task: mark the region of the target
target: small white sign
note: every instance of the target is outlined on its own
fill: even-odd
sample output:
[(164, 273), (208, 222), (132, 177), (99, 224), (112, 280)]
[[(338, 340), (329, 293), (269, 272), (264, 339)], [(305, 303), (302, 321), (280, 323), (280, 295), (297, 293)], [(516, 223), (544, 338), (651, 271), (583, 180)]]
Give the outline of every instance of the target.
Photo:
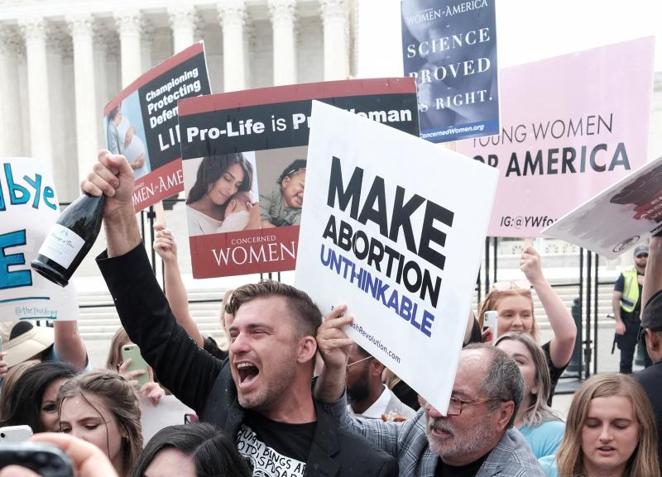
[(50, 229), (60, 215), (60, 210), (50, 171), (42, 161), (28, 158), (0, 158), (0, 321), (13, 321), (25, 319), (47, 319), (76, 320), (78, 315), (77, 298), (73, 283), (63, 288), (49, 281), (30, 268), (30, 262), (37, 257), (38, 251)]
[(623, 178), (564, 216), (543, 231), (543, 235), (568, 241), (611, 259), (618, 256), (652, 233), (656, 233), (662, 229), (662, 157), (650, 162)]
[(452, 388), (497, 183), (497, 170), (447, 149), (322, 103), (313, 100), (305, 193), (296, 270), (296, 285), (310, 294), (326, 314), (336, 305), (346, 303), (355, 320), (347, 332), (353, 339), (394, 372), (441, 412), (446, 412)]

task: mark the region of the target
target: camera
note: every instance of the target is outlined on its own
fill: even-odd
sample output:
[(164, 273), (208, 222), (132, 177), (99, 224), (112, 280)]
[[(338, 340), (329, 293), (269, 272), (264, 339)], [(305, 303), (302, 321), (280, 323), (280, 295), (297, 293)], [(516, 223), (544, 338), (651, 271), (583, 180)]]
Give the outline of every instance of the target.
[(74, 471), (71, 461), (67, 455), (58, 448), (54, 446), (29, 442), (23, 442), (21, 443), (4, 443), (0, 444), (0, 468), (12, 465), (17, 465), (33, 471), (44, 477), (74, 477)]

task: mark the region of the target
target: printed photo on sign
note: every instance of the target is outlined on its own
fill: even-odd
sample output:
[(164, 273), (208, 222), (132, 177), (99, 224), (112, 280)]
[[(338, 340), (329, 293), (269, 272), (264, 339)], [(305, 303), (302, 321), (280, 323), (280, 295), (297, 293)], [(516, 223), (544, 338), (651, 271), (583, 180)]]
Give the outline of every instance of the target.
[(628, 250), (640, 241), (662, 229), (662, 156), (654, 161), (648, 163), (566, 215), (543, 232), (544, 236), (563, 239), (611, 259)]
[(283, 148), (256, 152), (256, 159), (260, 169), (260, 188), (263, 192), (260, 196), (261, 226), (267, 228), (299, 225), (300, 221), (305, 185), (307, 147), (301, 147)]
[[(355, 321), (346, 331), (357, 343), (411, 386), (416, 392), (442, 412), (447, 408), (480, 262), (497, 179), (497, 170), (413, 136), (356, 116), (314, 100), (305, 189), (295, 276), (296, 286), (308, 292), (326, 315), (335, 305), (346, 304)], [(429, 373), (430, 366), (442, 366), (446, 372)]]
[(186, 209), (189, 234), (195, 236), (256, 229), (260, 228), (258, 203), (257, 202), (258, 192), (254, 152), (232, 153), (189, 160), (184, 163), (184, 176), (186, 184), (190, 184), (186, 191)]
[[(299, 226), (303, 209), (308, 167), (307, 148), (309, 133), (311, 100), (317, 98), (362, 116), (418, 136), (418, 122), (414, 80), (407, 78), (396, 78), (313, 83), (251, 90), (186, 99), (179, 103), (179, 126), (182, 133), (182, 158), (187, 197), (191, 257), (193, 277), (200, 278), (293, 270), (296, 262)], [(252, 165), (252, 169), (235, 164), (236, 173), (226, 174), (226, 168), (218, 167), (215, 174), (205, 172), (199, 161), (242, 156)], [(250, 173), (253, 178), (251, 183), (245, 182)], [(230, 179), (234, 181), (232, 187), (227, 187)]]
[[(502, 107), (501, 112), (502, 127), (498, 135), (461, 141), (456, 144), (457, 151), (498, 169), (501, 176), (488, 235), (502, 237), (535, 237), (562, 216), (642, 165), (646, 161), (653, 85), (654, 38), (643, 38), (504, 69), (500, 73)], [(596, 71), (613, 71), (614, 64), (618, 64), (618, 74), (596, 75)]]
[(110, 111), (104, 123), (106, 129), (107, 143), (108, 150), (114, 154), (121, 154), (125, 156), (134, 172), (134, 176), (137, 180), (151, 171), (148, 152), (145, 145), (145, 134), (139, 101), (138, 93), (136, 92), (127, 97)]
[(499, 108), (495, 0), (481, 0), (470, 2), (463, 0), (402, 0), (401, 7), (404, 74), (415, 78), (417, 83), (421, 137), (436, 143), (497, 133), (499, 129)]
[[(50, 170), (43, 161), (21, 157), (0, 159), (0, 320), (9, 321), (32, 319), (45, 319), (76, 320), (78, 316), (76, 292), (73, 283), (64, 288), (44, 278), (30, 267), (31, 261), (36, 258), (42, 245), (56, 250), (54, 256), (67, 265), (75, 256), (80, 245), (79, 237), (55, 223), (60, 214), (60, 209)], [(60, 244), (43, 244), (52, 227), (63, 229), (58, 236)]]
[(112, 153), (125, 155), (133, 170), (136, 180), (133, 197), (134, 206), (137, 212), (183, 190), (183, 177), (181, 160), (177, 102), (185, 98), (211, 94), (203, 44), (199, 42), (185, 49), (143, 74), (111, 100), (104, 108), (104, 123), (107, 147)]

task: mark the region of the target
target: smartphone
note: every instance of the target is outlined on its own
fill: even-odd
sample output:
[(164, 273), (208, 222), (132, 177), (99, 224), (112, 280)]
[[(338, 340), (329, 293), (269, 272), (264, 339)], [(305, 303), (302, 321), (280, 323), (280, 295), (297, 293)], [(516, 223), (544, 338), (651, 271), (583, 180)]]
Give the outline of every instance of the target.
[(497, 316), (498, 316), (496, 311), (491, 310), (484, 313), (483, 324), (483, 332), (490, 328), (492, 335), (492, 342), (496, 341), (497, 337)]
[(122, 346), (121, 352), (123, 361), (132, 360), (127, 370), (127, 371), (131, 371), (141, 370), (145, 372), (137, 377), (138, 387), (141, 387), (149, 381), (149, 366), (145, 361), (141, 354), (138, 345), (132, 343)]
[(44, 477), (74, 477), (74, 472), (72, 463), (68, 456), (58, 448), (52, 445), (28, 442), (24, 442), (17, 444), (6, 444), (0, 445), (0, 468), (12, 465), (24, 467), (33, 471)]
[(19, 425), (15, 426), (10, 426), (0, 427), (0, 445), (8, 443), (18, 443), (23, 442), (28, 440), (32, 437), (33, 433), (31, 428), (27, 425)]

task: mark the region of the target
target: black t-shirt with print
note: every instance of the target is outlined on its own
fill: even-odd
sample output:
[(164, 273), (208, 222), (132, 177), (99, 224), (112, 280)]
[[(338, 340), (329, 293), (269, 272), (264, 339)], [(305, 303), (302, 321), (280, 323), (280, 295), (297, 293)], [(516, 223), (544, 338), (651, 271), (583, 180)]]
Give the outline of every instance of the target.
[(305, 462), (307, 461), (316, 426), (316, 422), (301, 424), (290, 424), (273, 421), (255, 412), (246, 411), (244, 420), (237, 437), (237, 449), (241, 455), (248, 459), (253, 468), (253, 476), (273, 477), (280, 476), (296, 477), (303, 476), (305, 472)]

